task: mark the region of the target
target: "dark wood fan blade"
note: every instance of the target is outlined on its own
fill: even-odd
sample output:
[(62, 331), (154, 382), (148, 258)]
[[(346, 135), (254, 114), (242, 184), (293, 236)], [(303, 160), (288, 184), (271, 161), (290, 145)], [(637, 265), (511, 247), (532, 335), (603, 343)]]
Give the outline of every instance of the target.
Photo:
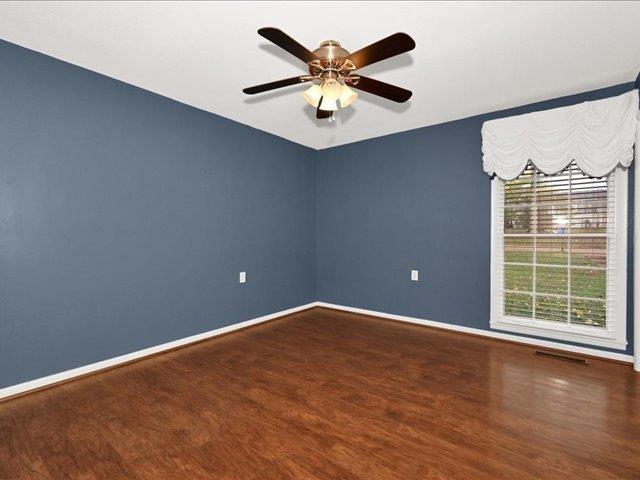
[(325, 119), (330, 118), (333, 112), (332, 111), (322, 110), (318, 107), (322, 104), (322, 101), (323, 97), (321, 97), (319, 101), (318, 106), (316, 110), (316, 118), (319, 119)]
[(409, 51), (415, 48), (415, 42), (407, 33), (396, 33), (392, 35), (350, 54), (348, 57), (356, 66), (359, 69), (363, 67)]
[(303, 77), (298, 76), (290, 78), (259, 85), (250, 87), (243, 89), (243, 93), (251, 95), (268, 91), (284, 87), (302, 83), (307, 82), (311, 80), (311, 78), (308, 79)]
[(285, 50), (306, 63), (318, 59), (312, 52), (282, 31), (276, 28), (270, 27), (266, 27), (258, 30), (258, 34)]
[(358, 82), (348, 83), (353, 87), (373, 94), (400, 103), (405, 102), (411, 98), (412, 92), (403, 88), (399, 87), (366, 77), (360, 75)]

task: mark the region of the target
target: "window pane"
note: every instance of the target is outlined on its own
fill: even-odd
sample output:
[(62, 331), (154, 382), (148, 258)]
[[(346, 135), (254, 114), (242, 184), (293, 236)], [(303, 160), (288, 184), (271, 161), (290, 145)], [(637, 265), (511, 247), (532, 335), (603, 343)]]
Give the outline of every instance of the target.
[(569, 201), (570, 179), (568, 169), (558, 174), (550, 175), (538, 174), (535, 191), (536, 191), (535, 199), (537, 203), (537, 233), (567, 233), (568, 227)]
[(594, 179), (587, 176), (583, 173), (575, 166), (572, 166), (571, 214), (571, 228), (574, 233), (590, 233), (594, 232), (605, 233), (607, 225), (607, 179)]
[(529, 165), (519, 177), (513, 180), (505, 182), (504, 197), (505, 195), (505, 206), (508, 207), (516, 205), (527, 204), (531, 203), (533, 198), (533, 178), (534, 172), (530, 165)]
[(568, 227), (569, 217), (569, 209), (568, 202), (564, 204), (538, 204), (537, 215), (537, 233), (550, 234), (565, 234), (569, 233)]
[(537, 319), (541, 320), (554, 321), (566, 323), (568, 319), (568, 314), (567, 297), (553, 297), (541, 295), (536, 295), (535, 299), (536, 303), (535, 307), (536, 311), (535, 315)]
[(571, 265), (588, 266), (606, 267), (606, 245), (607, 239), (603, 237), (573, 237), (571, 240)]
[(578, 300), (572, 299), (571, 310), (571, 323), (601, 327), (606, 327), (606, 309), (604, 301)]
[(504, 289), (528, 292), (532, 292), (533, 266), (529, 265), (505, 265), (504, 270)]
[(536, 293), (544, 293), (561, 294), (566, 295), (568, 286), (567, 281), (568, 275), (566, 266), (558, 268), (554, 267), (536, 267)]
[[(606, 201), (600, 201), (593, 199), (589, 201), (585, 199), (578, 202), (572, 202), (571, 217), (571, 227), (573, 233), (606, 233), (607, 221), (607, 205)], [(606, 198), (606, 191), (598, 192)]]
[(532, 210), (530, 206), (524, 206), (522, 207), (513, 207), (505, 208), (504, 215), (504, 233), (532, 233)]
[(504, 258), (506, 262), (533, 263), (533, 237), (505, 237), (504, 242), (504, 247), (505, 251)]
[(570, 183), (569, 169), (568, 168), (557, 174), (553, 175), (547, 175), (539, 173), (537, 177), (535, 193), (537, 202), (543, 206), (551, 204), (568, 206)]
[(586, 269), (579, 269), (571, 269), (571, 295), (574, 296), (605, 299), (606, 295), (606, 270)]
[(538, 237), (536, 243), (536, 264), (562, 265), (566, 265), (568, 260), (568, 239), (565, 237)]
[(504, 297), (504, 311), (505, 315), (530, 318), (532, 317), (532, 294), (525, 294), (505, 292)]

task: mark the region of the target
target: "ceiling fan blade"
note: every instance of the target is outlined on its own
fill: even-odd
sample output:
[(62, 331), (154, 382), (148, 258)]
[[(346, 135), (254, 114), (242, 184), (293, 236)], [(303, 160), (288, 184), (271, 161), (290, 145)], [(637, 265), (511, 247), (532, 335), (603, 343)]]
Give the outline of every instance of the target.
[(397, 33), (378, 41), (355, 52), (350, 54), (348, 57), (356, 66), (359, 69), (365, 66), (387, 59), (414, 49), (416, 45), (413, 39), (407, 33)]
[(259, 85), (246, 88), (243, 89), (243, 93), (251, 95), (268, 91), (284, 87), (302, 83), (307, 82), (312, 79), (298, 76), (290, 78), (276, 81)]
[(316, 110), (316, 118), (319, 119), (325, 119), (330, 118), (333, 113), (332, 111), (322, 110), (318, 107), (322, 104), (322, 101), (323, 97), (321, 97), (318, 103), (318, 106)]
[(271, 27), (266, 27), (258, 30), (258, 34), (285, 50), (306, 63), (317, 59), (316, 55), (315, 55), (305, 47), (279, 29)]
[(355, 82), (350, 82), (350, 85), (356, 88), (399, 103), (405, 102), (411, 98), (412, 92), (403, 88), (399, 87), (366, 77), (360, 75), (358, 80)]

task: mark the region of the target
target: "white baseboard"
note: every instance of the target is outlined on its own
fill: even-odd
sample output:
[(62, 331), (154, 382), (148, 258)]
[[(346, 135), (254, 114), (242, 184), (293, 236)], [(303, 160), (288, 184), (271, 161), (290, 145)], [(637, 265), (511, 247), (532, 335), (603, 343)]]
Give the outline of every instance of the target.
[(606, 351), (585, 347), (574, 346), (547, 340), (540, 340), (522, 336), (484, 330), (423, 319), (369, 310), (323, 302), (316, 302), (316, 306), (335, 309), (353, 313), (363, 314), (432, 327), (505, 340), (537, 346), (593, 356), (631, 363), (633, 363), (633, 356), (631, 355)]
[(231, 325), (148, 348), (80, 367), (43, 377), (15, 385), (0, 389), (0, 399), (24, 393), (36, 389), (109, 368), (114, 366), (143, 358), (151, 355), (183, 346), (250, 326), (265, 322), (276, 318), (298, 312), (316, 306), (317, 302), (307, 304), (252, 319)]
[(0, 389), (0, 399), (9, 397), (92, 373), (178, 347), (183, 346), (264, 322), (314, 307), (325, 307), (353, 313), (368, 315), (438, 328), (533, 345), (538, 346), (632, 363), (633, 355), (604, 351), (585, 347), (573, 346), (551, 341), (533, 339), (527, 337), (461, 326), (423, 319), (322, 302), (312, 302), (307, 304), (259, 317), (235, 324), (148, 348), (95, 363)]

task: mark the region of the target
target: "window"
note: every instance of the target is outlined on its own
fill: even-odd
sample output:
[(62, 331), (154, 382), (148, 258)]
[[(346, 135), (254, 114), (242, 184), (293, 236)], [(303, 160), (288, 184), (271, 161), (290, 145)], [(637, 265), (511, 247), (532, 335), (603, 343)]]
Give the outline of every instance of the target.
[(576, 165), (572, 164), (558, 174), (546, 175), (535, 170), (530, 164), (517, 179), (506, 181), (497, 178), (492, 181), (492, 281), (491, 328), (621, 349), (626, 347), (626, 261), (627, 171), (618, 167), (605, 178), (589, 178)]

